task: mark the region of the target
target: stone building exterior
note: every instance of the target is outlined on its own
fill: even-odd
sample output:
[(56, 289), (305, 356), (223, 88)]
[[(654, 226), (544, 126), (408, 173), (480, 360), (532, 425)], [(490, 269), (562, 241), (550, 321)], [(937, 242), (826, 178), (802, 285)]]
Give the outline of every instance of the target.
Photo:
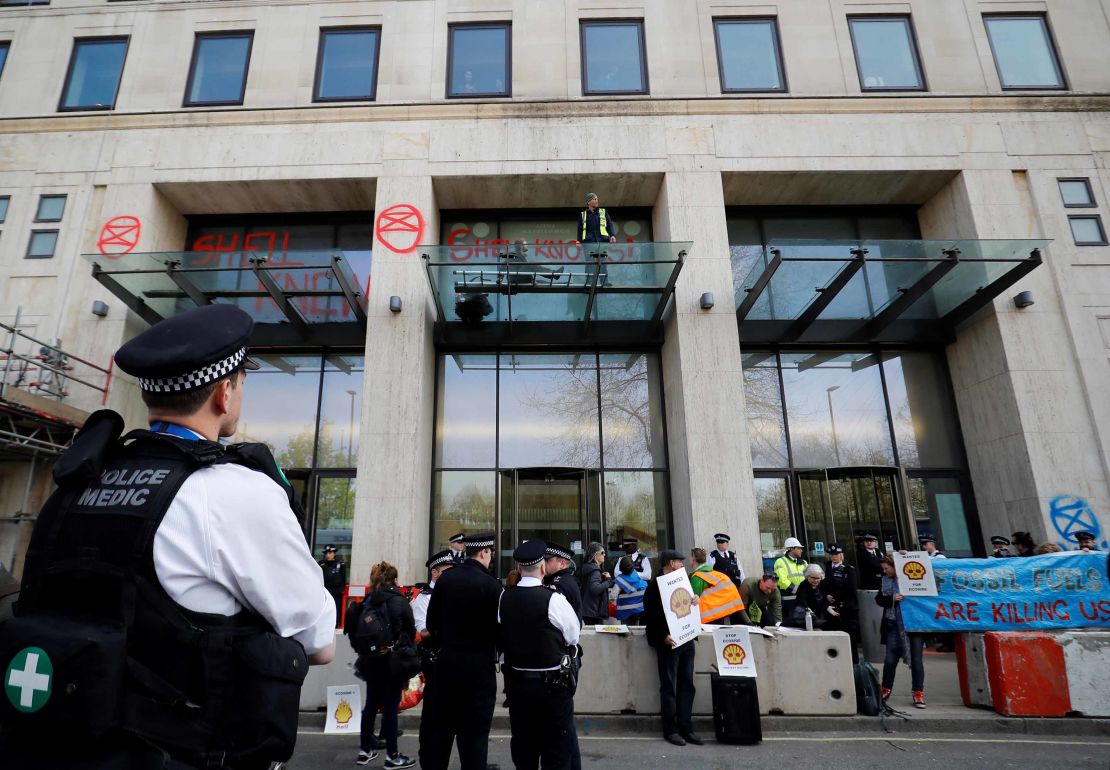
[[(355, 583), (386, 557), (411, 581), (422, 579), (423, 560), (457, 528), (496, 527), (505, 552), (515, 537), (545, 535), (583, 546), (637, 535), (645, 548), (711, 546), (713, 532), (728, 531), (749, 575), (794, 533), (815, 557), (878, 526), (885, 541), (905, 548), (928, 532), (954, 555), (983, 554), (986, 537), (1021, 530), (1064, 544), (1081, 527), (1110, 538), (1110, 250), (1105, 237), (1110, 181), (1110, 8), (1108, 0), (749, 1), (531, 2), (524, 0), (131, 0), (53, 0), (0, 6), (0, 198), (0, 319), (91, 364), (109, 370), (112, 351), (148, 324), (134, 297), (161, 316), (199, 300), (167, 276), (166, 261), (189, 270), (202, 300), (239, 301), (269, 327), (254, 346), (268, 366), (250, 379), (241, 438), (269, 441), (307, 501), (306, 535), (316, 552), (331, 541), (348, 549)], [(33, 513), (48, 494), (52, 449), (10, 438), (0, 466), (0, 561), (18, 575)], [(144, 412), (132, 379), (113, 371), (106, 392), (70, 381), (62, 400), (15, 378), (19, 360), (5, 371), (4, 412), (64, 430), (103, 402), (140, 426)], [(644, 314), (619, 303), (623, 267), (589, 266), (587, 250), (570, 247), (587, 190), (599, 193), (632, 263), (670, 260)], [(533, 248), (532, 260), (566, 261), (565, 278), (523, 281), (551, 301), (538, 317), (520, 312), (529, 294), (504, 291), (506, 251), (520, 239)], [(466, 326), (446, 300), (468, 277), (430, 264), (470, 259), (498, 314)], [(292, 295), (292, 317), (251, 268), (284, 267), (275, 283)], [(607, 324), (559, 315), (595, 298)], [(338, 253), (359, 297), (345, 295), (328, 256)], [(776, 253), (787, 258), (762, 287), (755, 286)], [(862, 314), (848, 307), (856, 288), (869, 296)], [(103, 272), (150, 270), (98, 281), (92, 264)], [(104, 386), (100, 368), (70, 371)], [(897, 320), (881, 313), (911, 293)], [(513, 322), (499, 308), (511, 298), (519, 303)]]

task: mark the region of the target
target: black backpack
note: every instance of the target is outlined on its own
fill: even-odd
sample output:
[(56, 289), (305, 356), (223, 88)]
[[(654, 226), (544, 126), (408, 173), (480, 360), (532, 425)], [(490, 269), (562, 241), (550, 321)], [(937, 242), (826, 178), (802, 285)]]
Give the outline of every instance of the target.
[(375, 605), (368, 596), (358, 609), (356, 623), (347, 631), (353, 650), (360, 655), (383, 655), (392, 648), (395, 638), (388, 612), (388, 602), (382, 602)]
[(876, 670), (869, 662), (864, 660), (854, 665), (854, 676), (856, 693), (857, 711), (860, 715), (871, 716), (878, 715), (883, 707), (880, 682)]

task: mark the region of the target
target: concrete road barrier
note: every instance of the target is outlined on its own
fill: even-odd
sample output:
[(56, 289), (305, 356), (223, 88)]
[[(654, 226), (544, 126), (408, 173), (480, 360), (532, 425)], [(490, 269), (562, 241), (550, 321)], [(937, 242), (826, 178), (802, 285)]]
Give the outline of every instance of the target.
[(956, 652), (960, 691), (964, 705), (971, 707), (993, 708), (988, 674), (983, 631), (956, 634)]
[(1005, 716), (1060, 717), (1072, 710), (1064, 654), (1056, 635), (1043, 632), (986, 632), (984, 639), (992, 704), (995, 710)]
[(885, 648), (880, 634), (881, 620), (884, 609), (876, 603), (875, 597), (879, 591), (873, 590), (857, 590), (857, 597), (862, 650), (865, 658), (873, 662), (883, 662), (885, 655)]
[(1067, 681), (1072, 710), (1086, 717), (1110, 717), (1110, 631), (1078, 630), (1060, 633), (1057, 638), (1063, 651), (1067, 673)]

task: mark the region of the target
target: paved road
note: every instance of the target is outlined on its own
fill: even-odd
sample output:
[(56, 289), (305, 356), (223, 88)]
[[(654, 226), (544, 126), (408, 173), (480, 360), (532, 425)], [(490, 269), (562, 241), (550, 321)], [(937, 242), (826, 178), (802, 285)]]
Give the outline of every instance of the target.
[[(649, 768), (729, 770), (754, 764), (783, 770), (789, 768), (842, 767), (856, 769), (908, 770), (927, 768), (995, 770), (999, 768), (1053, 768), (1107, 770), (1110, 766), (1110, 738), (1054, 738), (1050, 736), (993, 736), (978, 738), (958, 735), (902, 737), (895, 736), (847, 734), (820, 736), (778, 733), (754, 747), (723, 746), (710, 742), (701, 747), (673, 747), (654, 737), (628, 736), (587, 737), (580, 741), (584, 767), (609, 770), (645, 770)], [(354, 736), (326, 736), (318, 732), (303, 731), (298, 738), (298, 752), (288, 764), (289, 770), (332, 770), (353, 765), (359, 744)], [(502, 770), (512, 770), (507, 735), (495, 733), (491, 737), (490, 761), (499, 763)], [(400, 750), (416, 756), (416, 739), (407, 735), (400, 738)], [(380, 757), (369, 766), (382, 768)], [(457, 755), (451, 769), (458, 768)]]

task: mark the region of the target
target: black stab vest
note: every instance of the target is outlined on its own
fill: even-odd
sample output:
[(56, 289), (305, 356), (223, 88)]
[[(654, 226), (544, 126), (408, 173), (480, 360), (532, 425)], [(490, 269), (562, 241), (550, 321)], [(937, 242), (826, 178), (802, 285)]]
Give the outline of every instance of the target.
[[(119, 440), (119, 431), (93, 448), (80, 436), (54, 468), (59, 487), (45, 504), (32, 535), (16, 617), (0, 625), (0, 657), (7, 658), (30, 645), (45, 650), (53, 665), (53, 693), (39, 712), (0, 711), (0, 719), (33, 741), (127, 738), (137, 736), (152, 742), (184, 762), (218, 767), (263, 768), (291, 757), (295, 742), (300, 688), (309, 666), (301, 644), (278, 636), (264, 619), (245, 608), (233, 617), (190, 611), (173, 601), (158, 582), (153, 559), (154, 534), (182, 484), (196, 470), (216, 463), (238, 463), (273, 477), (292, 496), (267, 448), (251, 445), (233, 447), (136, 430)], [(59, 479), (58, 467), (80, 470)]]
[(548, 616), (550, 602), (554, 595), (553, 590), (540, 586), (519, 587), (515, 586), (506, 589), (501, 599), (500, 613), (505, 659), (509, 666), (520, 669), (545, 669), (558, 667), (562, 657), (567, 651), (562, 632), (551, 623)]

